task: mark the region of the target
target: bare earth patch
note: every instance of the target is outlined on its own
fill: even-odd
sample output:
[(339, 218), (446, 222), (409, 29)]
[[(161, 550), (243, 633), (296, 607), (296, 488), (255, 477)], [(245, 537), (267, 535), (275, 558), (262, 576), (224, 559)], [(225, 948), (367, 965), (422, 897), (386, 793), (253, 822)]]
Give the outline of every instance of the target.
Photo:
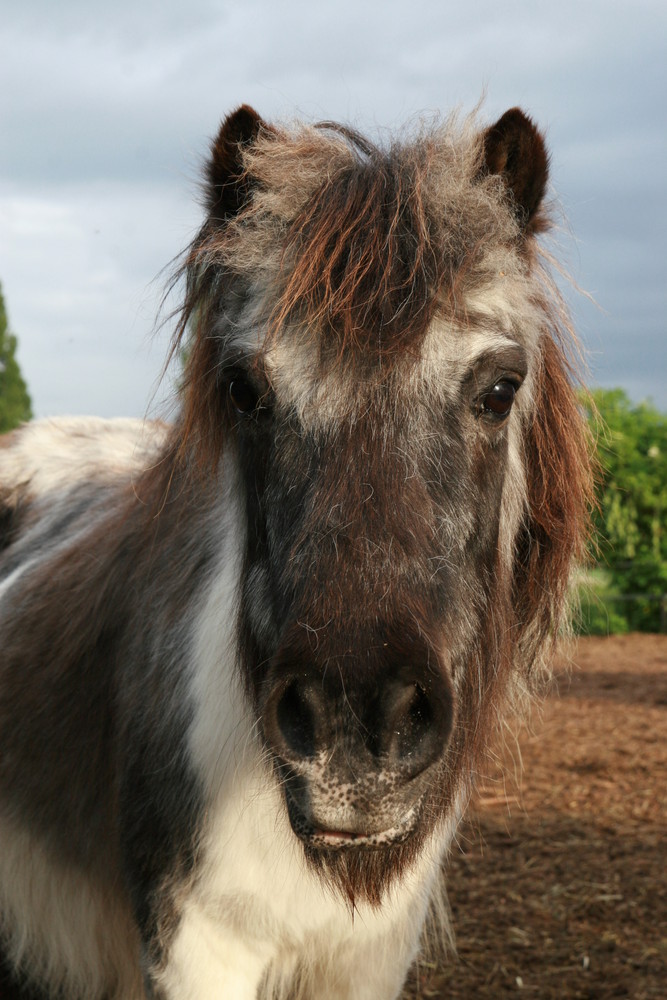
[[(580, 639), (574, 651), (572, 674), (561, 665), (558, 671), (558, 692), (548, 698), (540, 717), (533, 720), (533, 733), (521, 732), (517, 746), (507, 746), (501, 764), (481, 782), (474, 806), (448, 864), (448, 888), (457, 942), (457, 955), (437, 968), (421, 967), (405, 997), (460, 999), (511, 997), (664, 1000), (667, 993), (667, 636), (636, 635)], [(520, 786), (511, 776), (521, 768)]]

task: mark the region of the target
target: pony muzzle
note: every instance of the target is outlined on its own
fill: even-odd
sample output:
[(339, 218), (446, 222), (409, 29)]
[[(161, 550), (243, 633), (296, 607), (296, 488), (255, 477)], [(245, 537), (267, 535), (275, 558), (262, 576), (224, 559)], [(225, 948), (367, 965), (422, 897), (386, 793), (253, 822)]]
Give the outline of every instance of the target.
[(453, 724), (454, 698), (449, 678), (432, 650), (422, 642), (410, 643), (412, 658), (405, 657), (405, 643), (391, 649), (388, 643), (380, 643), (380, 662), (348, 657), (323, 669), (313, 660), (306, 663), (281, 655), (271, 666), (264, 690), (268, 691), (261, 712), (264, 738), (274, 760), (294, 833), (311, 844), (332, 848), (377, 847), (407, 839), (418, 823), (423, 799), (434, 769), (444, 758)]

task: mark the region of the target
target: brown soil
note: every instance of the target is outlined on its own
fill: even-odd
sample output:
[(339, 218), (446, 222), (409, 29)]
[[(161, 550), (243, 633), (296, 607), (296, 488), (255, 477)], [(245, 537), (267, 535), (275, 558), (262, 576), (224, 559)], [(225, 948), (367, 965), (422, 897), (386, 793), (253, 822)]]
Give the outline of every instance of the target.
[[(407, 997), (459, 1000), (508, 997), (664, 1000), (667, 994), (667, 636), (635, 635), (579, 640), (571, 676), (561, 664), (557, 672), (559, 693), (549, 697), (531, 732), (521, 732), (517, 745), (506, 747), (501, 764), (481, 784), (476, 800), (447, 866), (447, 882), (458, 952), (447, 964), (421, 968)], [(520, 788), (513, 776), (521, 769)]]

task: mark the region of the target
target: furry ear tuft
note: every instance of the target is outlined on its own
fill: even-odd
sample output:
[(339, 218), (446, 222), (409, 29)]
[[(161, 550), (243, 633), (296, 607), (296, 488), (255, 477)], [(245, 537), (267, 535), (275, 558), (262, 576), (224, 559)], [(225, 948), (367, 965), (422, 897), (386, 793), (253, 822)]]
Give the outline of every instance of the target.
[(243, 148), (252, 144), (263, 126), (263, 120), (252, 107), (244, 104), (225, 118), (211, 149), (211, 154), (206, 173), (207, 184), (206, 189), (208, 209), (215, 218), (224, 219), (236, 215), (248, 201), (251, 193), (251, 184), (249, 178), (245, 175), (243, 163)]
[(512, 196), (518, 218), (527, 233), (535, 228), (534, 219), (544, 196), (548, 177), (548, 156), (543, 137), (529, 117), (517, 107), (509, 110), (492, 126), (487, 129), (484, 135), (484, 162), (487, 173), (501, 175)]

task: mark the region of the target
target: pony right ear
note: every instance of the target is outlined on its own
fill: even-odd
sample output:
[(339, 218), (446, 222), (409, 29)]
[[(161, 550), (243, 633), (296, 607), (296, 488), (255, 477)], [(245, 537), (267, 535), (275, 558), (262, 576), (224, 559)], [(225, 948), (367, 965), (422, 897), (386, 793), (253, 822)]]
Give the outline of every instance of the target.
[(500, 175), (511, 195), (516, 216), (524, 231), (528, 233), (536, 228), (537, 214), (545, 192), (548, 178), (548, 155), (542, 135), (528, 116), (518, 108), (512, 108), (484, 133), (483, 144), (484, 167), (488, 173)]
[(243, 162), (243, 149), (253, 143), (260, 131), (265, 126), (261, 118), (253, 108), (247, 105), (243, 105), (226, 117), (212, 146), (206, 173), (206, 184), (207, 206), (213, 217), (222, 220), (235, 216), (248, 203), (251, 193), (251, 183), (245, 172)]

